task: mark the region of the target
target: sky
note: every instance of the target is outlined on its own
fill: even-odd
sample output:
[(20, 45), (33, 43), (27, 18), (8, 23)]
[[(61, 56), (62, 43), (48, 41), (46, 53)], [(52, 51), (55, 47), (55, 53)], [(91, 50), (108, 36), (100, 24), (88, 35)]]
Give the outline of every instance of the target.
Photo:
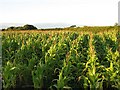
[(32, 24), (39, 23), (61, 23), (81, 25), (96, 26), (101, 26), (114, 25), (117, 21), (118, 23), (118, 4), (119, 0), (0, 0), (0, 23), (28, 23)]

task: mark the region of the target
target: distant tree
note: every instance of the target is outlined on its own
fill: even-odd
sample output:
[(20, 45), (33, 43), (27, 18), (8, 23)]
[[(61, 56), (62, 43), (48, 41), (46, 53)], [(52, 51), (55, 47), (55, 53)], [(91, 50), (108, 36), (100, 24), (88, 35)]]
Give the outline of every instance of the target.
[(5, 29), (2, 29), (2, 31), (5, 31)]
[(19, 27), (21, 26), (14, 28), (17, 30), (24, 30), (23, 27)]
[(69, 26), (72, 28), (76, 27), (76, 25), (71, 25), (73, 26)]
[(1, 31), (10, 30), (33, 30), (37, 29), (35, 26), (26, 24), (27, 25), (17, 27), (13, 27), (13, 26), (6, 28), (8, 29), (4, 29)]
[(114, 26), (119, 26), (119, 24), (117, 23), (115, 23)]
[(33, 30), (38, 29), (36, 27), (32, 25), (27, 24), (25, 25), (24, 25), (22, 29), (25, 30)]
[(10, 27), (8, 27), (7, 30), (14, 30), (16, 28), (12, 26)]

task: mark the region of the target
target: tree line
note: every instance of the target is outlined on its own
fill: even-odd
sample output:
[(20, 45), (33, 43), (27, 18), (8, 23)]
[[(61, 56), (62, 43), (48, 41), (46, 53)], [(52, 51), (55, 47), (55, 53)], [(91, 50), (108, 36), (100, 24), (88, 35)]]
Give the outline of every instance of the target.
[(15, 30), (36, 30), (38, 28), (32, 25), (27, 24), (23, 26), (14, 27), (14, 26), (9, 27), (6, 29), (2, 29), (2, 31)]

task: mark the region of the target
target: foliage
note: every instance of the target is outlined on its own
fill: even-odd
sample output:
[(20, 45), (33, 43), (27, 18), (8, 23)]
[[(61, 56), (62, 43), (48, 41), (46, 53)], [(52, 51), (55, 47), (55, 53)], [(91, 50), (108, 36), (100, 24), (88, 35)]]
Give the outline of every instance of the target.
[(2, 29), (2, 31), (7, 31), (12, 30), (10, 31), (17, 30), (37, 30), (37, 28), (36, 27), (32, 25), (27, 24), (23, 26), (14, 27), (14, 26), (9, 27), (6, 29)]
[(54, 89), (62, 90), (66, 89), (69, 90), (82, 89), (99, 90), (114, 89), (119, 90), (120, 86), (120, 63), (119, 40), (120, 35), (117, 31), (116, 28), (112, 30), (109, 31), (108, 28), (105, 30), (100, 32), (88, 31), (90, 30), (79, 32), (73, 32), (63, 31), (55, 32), (47, 31), (49, 32), (41, 31), (43, 32), (35, 31), (29, 31), (24, 32), (18, 31), (8, 32), (6, 31), (2, 33), (2, 60), (3, 58), (2, 65), (3, 65), (2, 70), (3, 79), (2, 84), (3, 82), (3, 88), (10, 88), (25, 87), (29, 86), (35, 88), (55, 90)]

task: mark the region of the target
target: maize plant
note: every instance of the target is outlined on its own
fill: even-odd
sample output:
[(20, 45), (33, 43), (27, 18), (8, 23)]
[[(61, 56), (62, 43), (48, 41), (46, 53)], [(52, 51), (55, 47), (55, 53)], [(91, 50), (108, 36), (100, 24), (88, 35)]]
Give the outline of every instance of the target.
[(120, 39), (120, 34), (117, 29), (118, 28), (110, 27), (85, 27), (83, 28), (70, 28), (69, 31), (66, 27), (63, 31), (13, 31), (4, 31), (3, 30), (2, 35), (2, 48), (0, 46), (0, 49), (2, 49), (2, 54), (0, 57), (0, 60), (2, 55), (2, 69), (1, 68), (2, 75), (2, 79), (3, 89), (12, 88), (24, 88), (29, 86), (34, 88), (34, 89), (38, 88), (39, 89), (48, 89), (52, 90), (56, 89), (61, 90), (74, 90), (79, 89), (79, 90), (83, 89), (98, 90), (114, 89), (119, 90), (120, 86)]

